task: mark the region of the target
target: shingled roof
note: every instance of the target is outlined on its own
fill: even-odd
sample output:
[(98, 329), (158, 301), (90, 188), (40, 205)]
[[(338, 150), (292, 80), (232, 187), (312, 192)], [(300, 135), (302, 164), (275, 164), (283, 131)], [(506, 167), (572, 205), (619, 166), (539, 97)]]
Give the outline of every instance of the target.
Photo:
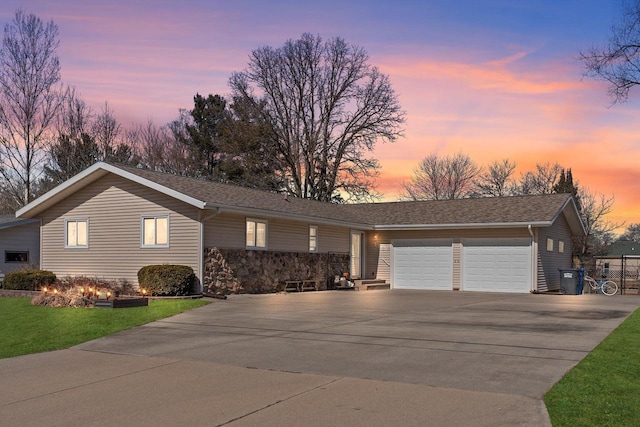
[(464, 225), (513, 224), (540, 224), (553, 222), (560, 213), (571, 200), (571, 196), (567, 194), (551, 194), (547, 195), (457, 199), (451, 200), (400, 202), (350, 205), (346, 205), (347, 209), (357, 213), (362, 220), (370, 224), (381, 225)]
[(17, 216), (31, 217), (82, 187), (108, 173), (113, 173), (182, 200), (202, 209), (239, 212), (251, 214), (305, 219), (311, 221), (340, 223), (365, 229), (404, 228), (508, 227), (537, 226), (550, 226), (569, 204), (574, 212), (566, 215), (573, 231), (577, 234), (583, 229), (570, 195), (566, 194), (449, 200), (443, 201), (417, 201), (340, 205), (309, 200), (237, 186), (125, 166), (98, 163), (18, 211)]

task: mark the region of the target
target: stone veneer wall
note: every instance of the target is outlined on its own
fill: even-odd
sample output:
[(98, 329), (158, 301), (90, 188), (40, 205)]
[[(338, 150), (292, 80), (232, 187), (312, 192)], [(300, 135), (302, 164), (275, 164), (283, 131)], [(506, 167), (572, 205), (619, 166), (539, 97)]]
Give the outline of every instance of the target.
[(221, 249), (214, 247), (204, 249), (204, 273), (203, 284), (205, 292), (221, 294), (238, 293), (269, 293), (281, 290), (285, 281), (292, 280), (321, 279), (320, 289), (326, 289), (334, 283), (334, 277), (348, 271), (350, 258), (349, 254), (325, 253), (308, 253), (265, 251), (253, 251), (234, 249)]

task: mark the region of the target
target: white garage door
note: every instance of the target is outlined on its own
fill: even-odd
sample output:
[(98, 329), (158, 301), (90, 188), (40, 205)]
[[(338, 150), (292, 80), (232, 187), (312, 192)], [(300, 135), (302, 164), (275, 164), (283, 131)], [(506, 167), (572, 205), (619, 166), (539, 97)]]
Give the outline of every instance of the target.
[(393, 251), (392, 261), (393, 289), (417, 289), (452, 290), (453, 264), (452, 240), (406, 240), (406, 241), (392, 241)]
[(531, 252), (530, 239), (462, 239), (462, 290), (468, 291), (529, 293), (531, 286)]

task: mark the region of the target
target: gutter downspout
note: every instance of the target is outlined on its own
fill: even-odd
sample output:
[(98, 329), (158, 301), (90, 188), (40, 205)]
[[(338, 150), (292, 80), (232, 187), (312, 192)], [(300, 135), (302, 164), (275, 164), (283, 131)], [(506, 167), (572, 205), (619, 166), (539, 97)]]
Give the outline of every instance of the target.
[[(198, 266), (200, 283), (200, 287), (199, 291), (202, 293), (204, 289), (204, 231), (205, 227), (204, 225), (206, 221), (220, 214), (221, 209), (218, 206), (214, 212), (214, 213), (205, 217), (200, 217), (199, 236), (199, 245)], [(199, 215), (202, 216), (202, 210)]]
[(537, 256), (537, 246), (534, 232), (533, 232), (531, 223), (526, 227), (531, 237), (531, 264), (532, 270), (531, 274), (532, 280), (530, 292), (535, 293), (537, 290), (537, 262), (536, 264)]

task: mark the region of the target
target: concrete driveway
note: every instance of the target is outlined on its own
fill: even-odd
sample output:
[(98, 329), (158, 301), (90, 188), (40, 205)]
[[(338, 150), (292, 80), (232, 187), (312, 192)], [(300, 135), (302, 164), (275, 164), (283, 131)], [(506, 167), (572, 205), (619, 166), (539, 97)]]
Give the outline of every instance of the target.
[[(1, 380), (14, 388), (9, 396), (0, 395), (0, 419), (24, 425), (27, 420), (51, 420), (52, 408), (59, 408), (60, 424), (90, 425), (92, 419), (104, 424), (107, 418), (88, 418), (82, 404), (87, 395), (111, 408), (121, 408), (113, 424), (174, 425), (179, 424), (226, 425), (549, 425), (542, 395), (640, 304), (638, 296), (599, 296), (519, 295), (391, 290), (362, 292), (317, 292), (290, 294), (232, 296), (227, 300), (215, 300), (205, 307), (78, 346), (73, 349), (0, 361)], [(35, 417), (33, 407), (49, 408)], [(92, 410), (94, 415), (105, 415), (105, 408)], [(130, 403), (134, 393), (140, 404)]]

